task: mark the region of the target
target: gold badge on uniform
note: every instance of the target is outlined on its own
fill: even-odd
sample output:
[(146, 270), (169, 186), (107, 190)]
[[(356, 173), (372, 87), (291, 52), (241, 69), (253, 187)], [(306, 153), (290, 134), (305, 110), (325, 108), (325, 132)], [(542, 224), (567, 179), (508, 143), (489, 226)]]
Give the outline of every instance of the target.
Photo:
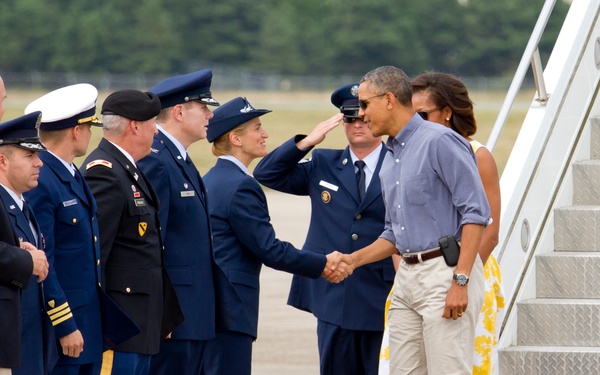
[(331, 196), (329, 192), (327, 191), (323, 191), (321, 194), (321, 198), (324, 203), (327, 204), (331, 201)]
[(145, 222), (140, 222), (138, 226), (138, 231), (140, 236), (144, 236), (144, 235), (146, 232), (148, 224)]

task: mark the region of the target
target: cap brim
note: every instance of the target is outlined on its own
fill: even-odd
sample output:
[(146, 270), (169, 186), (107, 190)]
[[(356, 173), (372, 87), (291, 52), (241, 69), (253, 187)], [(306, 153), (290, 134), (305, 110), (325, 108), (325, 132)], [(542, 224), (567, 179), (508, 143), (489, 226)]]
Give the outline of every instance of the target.
[(13, 146), (30, 151), (38, 152), (47, 151), (47, 148), (40, 142), (22, 142), (18, 143), (12, 143)]
[(213, 106), (220, 106), (220, 103), (215, 100), (215, 99), (211, 97), (206, 97), (208, 98), (202, 98), (195, 100), (203, 104)]

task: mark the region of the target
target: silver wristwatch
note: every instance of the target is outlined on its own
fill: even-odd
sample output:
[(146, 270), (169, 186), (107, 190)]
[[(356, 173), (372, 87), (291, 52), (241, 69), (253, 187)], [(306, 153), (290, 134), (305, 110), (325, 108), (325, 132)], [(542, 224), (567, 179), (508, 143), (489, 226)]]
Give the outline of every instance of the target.
[(466, 275), (462, 274), (453, 274), (453, 280), (455, 280), (457, 285), (462, 286), (464, 286), (468, 283), (469, 279)]

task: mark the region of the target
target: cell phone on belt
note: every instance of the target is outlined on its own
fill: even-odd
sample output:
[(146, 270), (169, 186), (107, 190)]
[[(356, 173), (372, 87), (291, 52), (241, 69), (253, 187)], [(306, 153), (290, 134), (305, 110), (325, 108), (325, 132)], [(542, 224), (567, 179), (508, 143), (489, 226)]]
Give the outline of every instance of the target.
[(453, 235), (449, 235), (451, 236), (446, 236), (439, 239), (439, 243), (442, 254), (445, 261), (448, 266), (453, 267), (457, 265), (459, 257), (460, 251), (460, 247)]

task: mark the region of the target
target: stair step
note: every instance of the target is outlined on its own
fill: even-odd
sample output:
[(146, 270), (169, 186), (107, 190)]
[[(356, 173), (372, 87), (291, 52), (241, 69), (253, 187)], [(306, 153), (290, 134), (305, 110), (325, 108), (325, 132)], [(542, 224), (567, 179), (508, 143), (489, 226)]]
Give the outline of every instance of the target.
[(518, 303), (518, 345), (530, 346), (535, 345), (547, 346), (552, 345), (575, 346), (600, 346), (600, 300), (592, 299), (532, 299)]
[(499, 350), (499, 369), (501, 374), (520, 375), (550, 375), (598, 374), (600, 371), (600, 348), (594, 347), (571, 347), (549, 346), (519, 346), (517, 347), (511, 347)]
[(600, 206), (569, 206), (556, 209), (554, 212), (554, 234), (555, 250), (560, 251), (600, 251)]
[(573, 163), (573, 205), (600, 205), (600, 160), (586, 160)]
[(600, 252), (556, 252), (548, 254), (540, 255), (536, 257), (536, 296), (539, 298), (600, 298), (600, 256)]

